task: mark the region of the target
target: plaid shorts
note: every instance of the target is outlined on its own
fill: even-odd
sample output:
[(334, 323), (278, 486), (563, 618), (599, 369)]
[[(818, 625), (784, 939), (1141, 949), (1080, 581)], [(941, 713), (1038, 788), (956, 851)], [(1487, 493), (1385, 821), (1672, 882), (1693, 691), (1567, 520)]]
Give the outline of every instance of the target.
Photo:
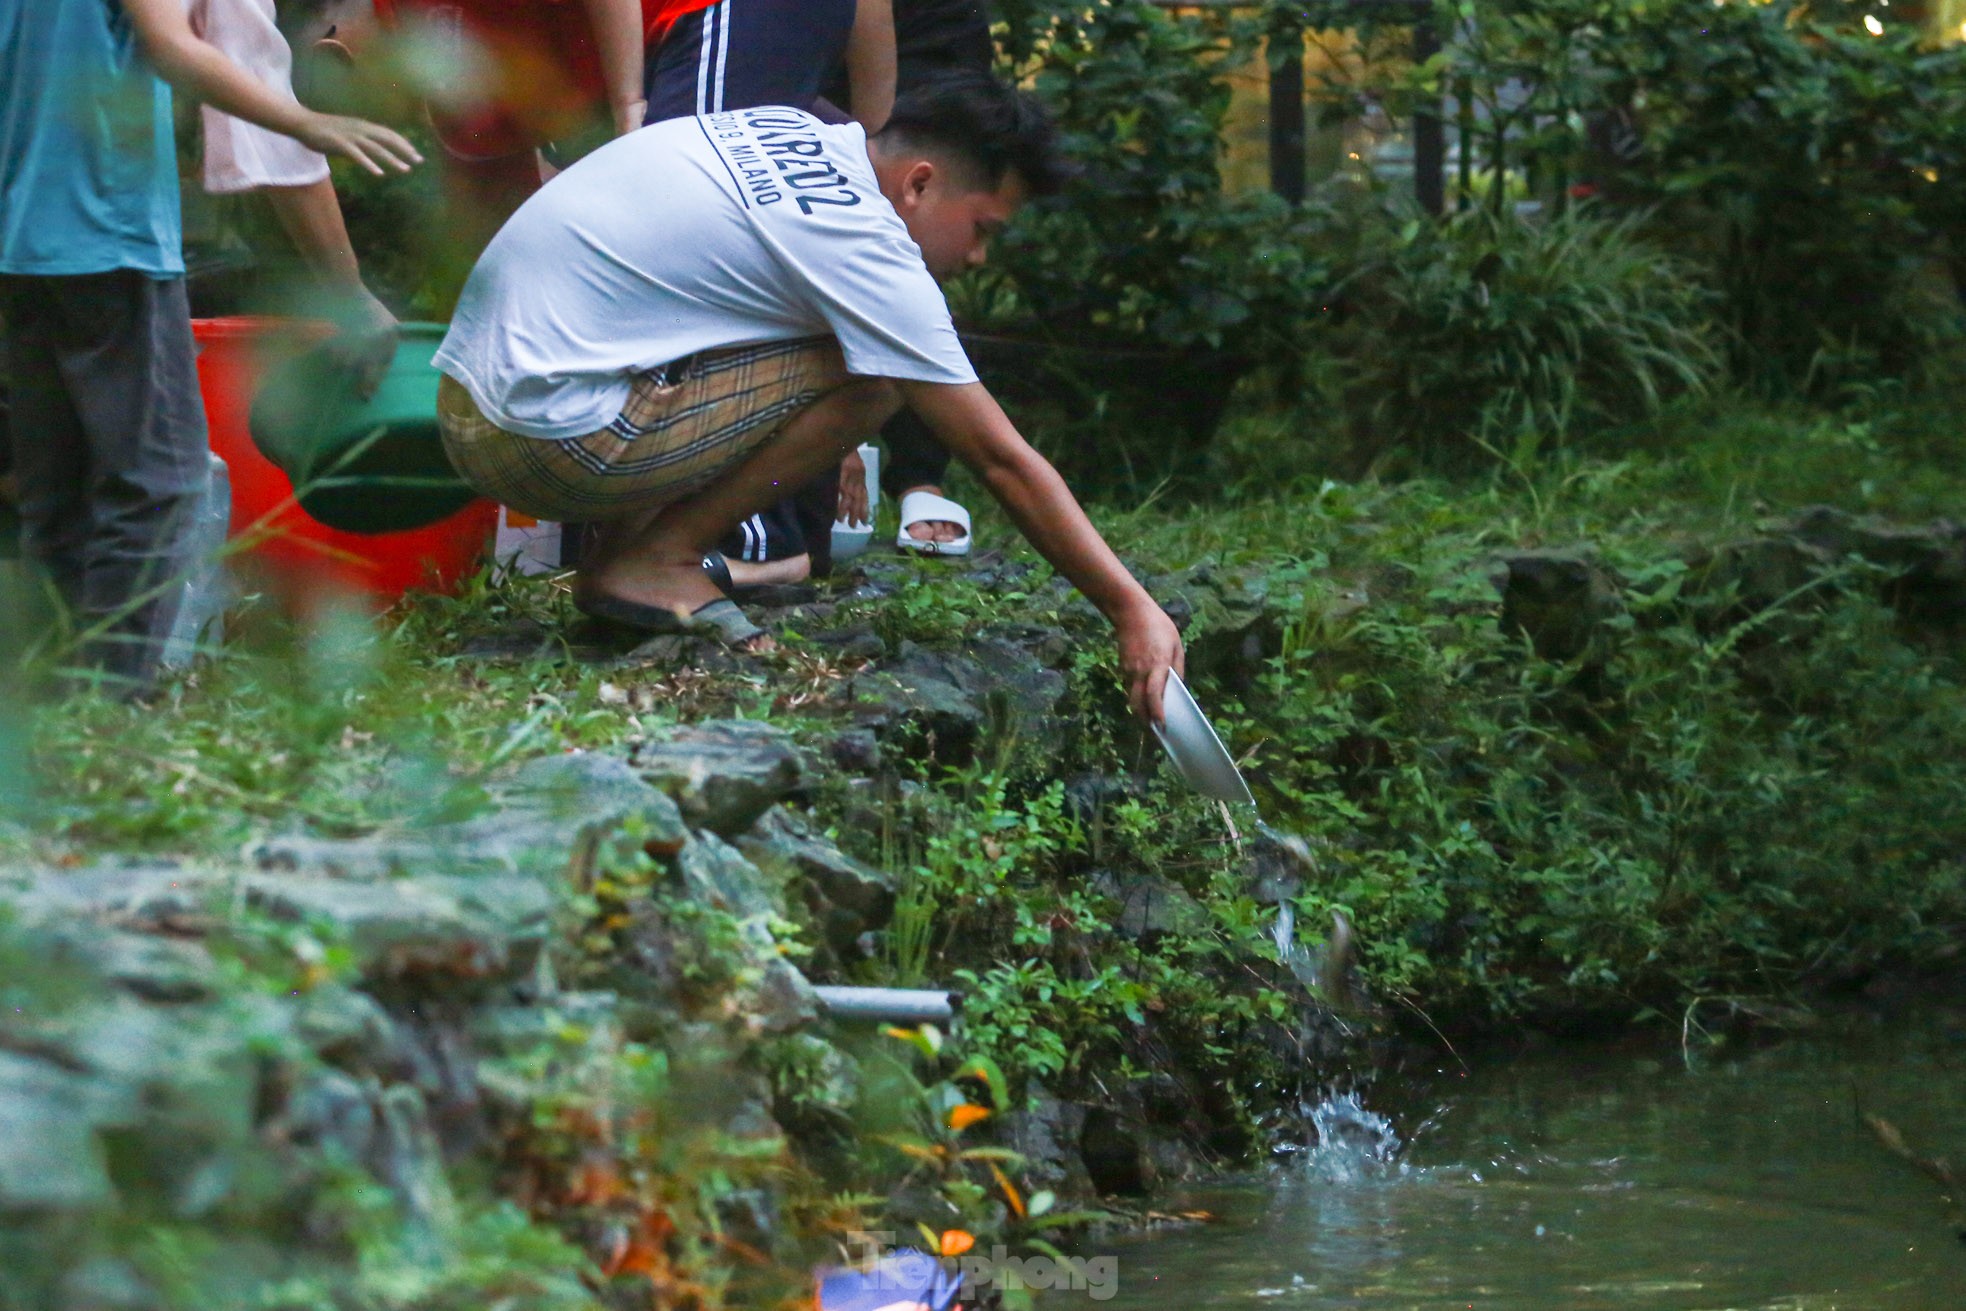
[(810, 404), (850, 380), (836, 337), (827, 336), (706, 351), (637, 375), (621, 413), (608, 427), (583, 437), (551, 441), (507, 432), (484, 416), (463, 386), (447, 376), (439, 384), (438, 421), (447, 454), (460, 477), (481, 493), (533, 517), (564, 522), (604, 521), (659, 508), (716, 481)]

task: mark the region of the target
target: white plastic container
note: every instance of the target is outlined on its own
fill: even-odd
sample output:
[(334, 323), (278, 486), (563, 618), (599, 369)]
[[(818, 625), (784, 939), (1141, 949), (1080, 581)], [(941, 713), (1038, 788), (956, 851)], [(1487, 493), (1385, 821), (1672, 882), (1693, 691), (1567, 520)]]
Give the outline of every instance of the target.
[(832, 547), (831, 556), (834, 562), (850, 560), (863, 553), (871, 542), (874, 530), (872, 520), (876, 517), (879, 498), (879, 481), (880, 447), (870, 444), (863, 444), (857, 448), (864, 464), (869, 520), (863, 523), (852, 523), (836, 519), (831, 532)]

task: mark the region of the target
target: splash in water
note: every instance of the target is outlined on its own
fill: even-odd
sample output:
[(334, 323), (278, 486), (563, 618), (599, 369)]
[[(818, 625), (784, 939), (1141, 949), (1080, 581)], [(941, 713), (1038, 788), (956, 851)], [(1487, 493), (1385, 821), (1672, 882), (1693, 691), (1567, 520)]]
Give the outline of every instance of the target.
[(1341, 1093), (1328, 1093), (1317, 1105), (1305, 1104), (1304, 1114), (1312, 1132), (1312, 1143), (1296, 1148), (1298, 1168), (1327, 1183), (1348, 1183), (1407, 1175), (1410, 1168), (1399, 1158), (1404, 1145), (1388, 1118), (1364, 1107), (1356, 1091)]

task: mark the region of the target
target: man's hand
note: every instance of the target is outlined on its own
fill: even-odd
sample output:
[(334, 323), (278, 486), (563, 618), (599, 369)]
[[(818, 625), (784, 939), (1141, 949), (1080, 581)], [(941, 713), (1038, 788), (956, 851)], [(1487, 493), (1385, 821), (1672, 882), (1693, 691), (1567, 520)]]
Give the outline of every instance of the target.
[(1115, 625), (1122, 674), (1133, 711), (1149, 727), (1163, 723), (1163, 697), (1170, 668), (1185, 677), (1185, 653), (1175, 624), (1158, 605), (1149, 600), (1127, 612)]
[(351, 159), (375, 176), (385, 176), (385, 166), (399, 173), (407, 172), (413, 164), (422, 163), (422, 156), (409, 141), (391, 129), (362, 119), (307, 111), (294, 135), (305, 144), (323, 154), (342, 156)]
[(841, 463), (836, 519), (854, 525), (872, 523), (866, 484), (866, 465), (857, 448), (845, 455)]

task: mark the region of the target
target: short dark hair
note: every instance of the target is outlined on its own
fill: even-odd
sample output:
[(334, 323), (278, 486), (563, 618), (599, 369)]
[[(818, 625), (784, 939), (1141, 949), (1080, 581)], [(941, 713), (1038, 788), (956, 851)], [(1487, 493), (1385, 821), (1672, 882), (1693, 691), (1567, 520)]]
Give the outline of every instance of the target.
[(995, 190), (1013, 172), (1033, 196), (1054, 195), (1074, 171), (1060, 151), (1055, 127), (1048, 111), (1034, 96), (1009, 86), (986, 71), (962, 69), (933, 73), (897, 95), (887, 122), (875, 136), (886, 149), (904, 145), (926, 150), (942, 149), (976, 166), (982, 189)]

